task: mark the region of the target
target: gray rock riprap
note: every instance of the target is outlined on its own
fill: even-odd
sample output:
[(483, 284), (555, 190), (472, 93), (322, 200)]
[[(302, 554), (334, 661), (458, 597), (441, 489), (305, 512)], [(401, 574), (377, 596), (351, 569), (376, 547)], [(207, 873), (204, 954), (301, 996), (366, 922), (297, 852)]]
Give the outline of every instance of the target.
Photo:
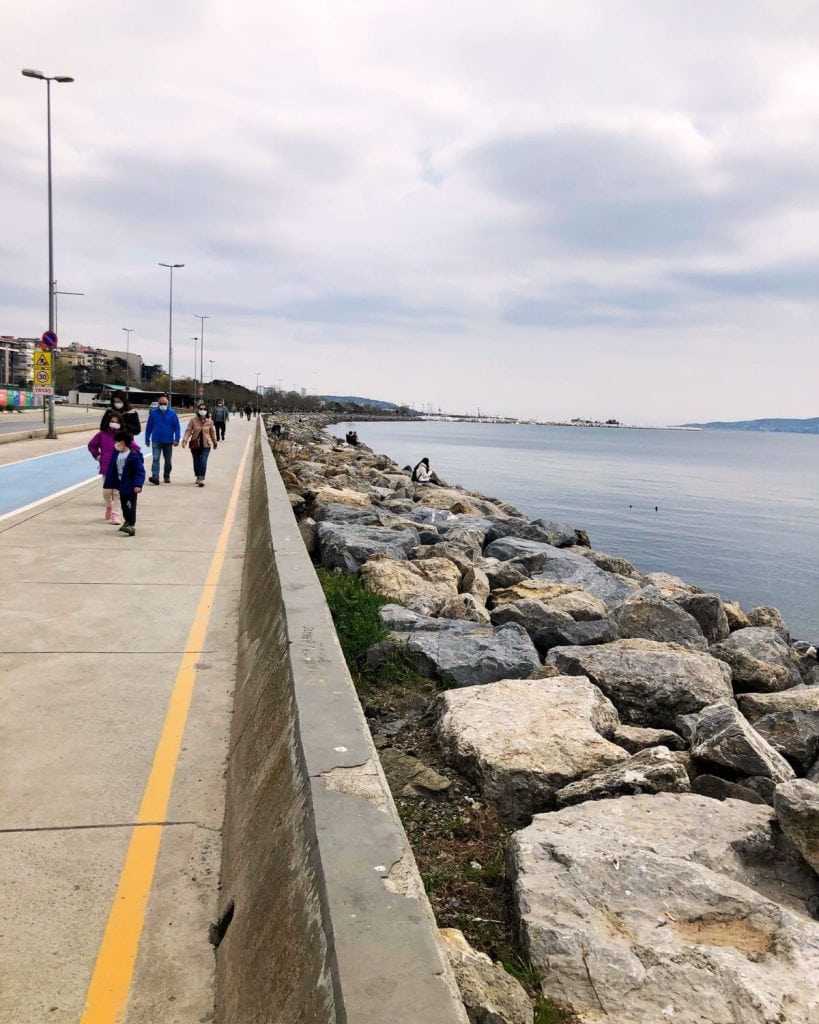
[(798, 779), (778, 785), (774, 795), (774, 807), (777, 818), (784, 833), (793, 843), (814, 870), (819, 873), (819, 785), (804, 779)]
[(656, 729), (630, 725), (620, 723), (615, 732), (612, 740), (632, 754), (653, 747), (662, 746), (674, 751), (683, 750), (685, 745), (683, 739), (674, 731), (663, 729)]
[(490, 621), (489, 614), (483, 604), (479, 603), (471, 593), (461, 593), (447, 599), (437, 612), (440, 617), (449, 619), (485, 623)]
[(585, 678), (560, 676), (536, 680), (504, 680), (483, 686), (447, 691), (436, 700), (438, 742), (444, 759), (478, 784), (486, 800), (494, 805), (505, 821), (525, 822), (532, 813), (553, 806), (555, 792), (571, 782), (598, 769), (627, 760), (628, 754), (607, 739), (619, 723), (613, 705)]
[(724, 605), (718, 594), (704, 593), (702, 594), (684, 594), (674, 598), (677, 604), (697, 620), (708, 643), (714, 644), (728, 637), (730, 632), (729, 624)]
[(540, 659), (530, 638), (523, 628), (513, 623), (499, 627), (476, 625), (440, 619), (455, 627), (470, 626), (470, 630), (454, 629), (413, 629), (407, 641), (407, 650), (418, 671), (456, 686), (467, 686), (505, 679), (525, 678), (540, 665)]
[(779, 634), (786, 643), (790, 641), (790, 636), (783, 618), (780, 612), (777, 608), (770, 606), (759, 606), (752, 609), (748, 612), (748, 618), (752, 626), (772, 628)]
[(550, 545), (524, 539), (505, 537), (492, 542), (484, 551), (485, 556), (498, 558), (502, 560), (516, 560), (527, 566), (536, 577), (558, 583), (564, 583), (578, 586), (604, 601), (610, 607), (619, 604), (639, 589), (638, 584), (621, 576), (604, 571), (582, 556)]
[(733, 702), (730, 668), (706, 653), (688, 650), (678, 645), (660, 643), (648, 640), (628, 639), (598, 646), (553, 648), (547, 655), (546, 663), (555, 665), (561, 672), (588, 676), (613, 702), (624, 721), (630, 724), (674, 729), (678, 716), (688, 714), (720, 700)]
[(320, 521), (317, 526), (317, 535), (322, 565), (328, 568), (339, 568), (348, 573), (354, 573), (366, 562), (376, 554), (382, 554), (394, 559), (406, 559), (410, 551), (419, 544), (418, 532), (413, 529), (394, 530), (388, 527), (347, 523)]
[(819, 971), (819, 924), (808, 916), (819, 891), (817, 880), (780, 835), (771, 810), (734, 800), (722, 802), (694, 795), (665, 793), (591, 802), (536, 816), (530, 826), (512, 836), (506, 858), (525, 950), (542, 977), (543, 991), (559, 1004), (571, 1007), (582, 1024), (662, 1024), (815, 1024), (819, 1013), (819, 987), (811, 982)]
[(534, 636), (543, 626), (574, 621), (568, 613), (552, 609), (551, 605), (542, 601), (524, 599), (518, 601), (507, 603), (494, 608), (490, 614), (491, 622), (498, 626), (512, 622), (519, 624), (530, 636)]
[[(643, 793), (676, 792), (690, 792), (690, 783), (686, 771), (666, 747), (658, 746), (641, 751), (625, 761), (593, 773), (558, 790), (554, 797), (558, 808), (593, 800), (598, 800)], [(615, 731), (614, 738), (619, 734)]]
[(727, 780), (721, 777), (707, 774), (696, 775), (692, 783), (692, 790), (697, 794), (718, 800), (733, 799), (743, 800), (753, 804), (766, 804), (767, 802), (757, 791), (745, 785)]
[(523, 987), (499, 964), (494, 964), (488, 956), (473, 949), (459, 929), (438, 929), (444, 951), (455, 978), (470, 1024), (533, 1024), (533, 1007)]
[(544, 655), (555, 646), (581, 646), (605, 644), (619, 638), (612, 621), (608, 618), (588, 621), (560, 621), (552, 625), (545, 626), (536, 631), (533, 637), (536, 648)]
[(359, 577), (365, 588), (391, 601), (400, 602), (415, 610), (428, 614), (435, 614), (448, 599), (458, 594), (461, 575), (457, 566), (447, 558), (432, 558), (414, 562), (389, 558), (378, 558), (365, 562), (359, 570)]
[(742, 694), (737, 697), (738, 706), (757, 731), (780, 753), (792, 760), (805, 770), (809, 769), (819, 756), (819, 686), (799, 686), (785, 691), (766, 694)]
[(736, 707), (728, 704), (718, 703), (703, 709), (697, 717), (691, 741), (691, 753), (694, 758), (715, 765), (720, 765), (745, 776), (762, 776), (778, 783), (793, 779), (796, 775), (788, 762), (756, 732)]
[(710, 650), (713, 655), (731, 666), (734, 686), (738, 691), (762, 691), (766, 692), (781, 691), (800, 684), (802, 680), (799, 668), (800, 656), (789, 647), (776, 630), (766, 627), (746, 627), (735, 631), (725, 640), (712, 646)]
[(675, 642), (692, 649), (705, 650), (708, 646), (702, 630), (696, 619), (677, 604), (667, 599), (639, 594), (630, 598), (612, 611), (611, 616), (614, 625), (621, 638), (641, 638), (664, 642)]

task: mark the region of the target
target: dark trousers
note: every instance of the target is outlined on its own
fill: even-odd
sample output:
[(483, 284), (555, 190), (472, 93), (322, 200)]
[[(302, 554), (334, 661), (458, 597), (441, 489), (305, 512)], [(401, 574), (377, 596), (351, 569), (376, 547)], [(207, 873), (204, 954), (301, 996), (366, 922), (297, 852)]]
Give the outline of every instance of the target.
[(173, 448), (173, 443), (163, 443), (152, 441), (152, 469), (151, 476), (155, 479), (159, 479), (160, 467), (160, 456), (164, 457), (164, 478), (167, 482), (170, 478), (172, 466)]
[(222, 421), (214, 420), (215, 429), (217, 438), (217, 440), (224, 440), (226, 427), (226, 422)]
[(137, 493), (124, 493), (120, 492), (120, 502), (125, 525), (135, 526), (136, 521), (137, 501)]
[(210, 453), (210, 449), (205, 447), (201, 447), (191, 451), (193, 462), (194, 472), (197, 479), (205, 480), (208, 458)]

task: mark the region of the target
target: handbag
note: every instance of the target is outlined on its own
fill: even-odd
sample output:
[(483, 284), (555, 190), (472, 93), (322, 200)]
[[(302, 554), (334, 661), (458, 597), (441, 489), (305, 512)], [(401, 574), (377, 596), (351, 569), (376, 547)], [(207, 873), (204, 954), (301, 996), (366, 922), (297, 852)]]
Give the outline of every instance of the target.
[(190, 438), (189, 447), (192, 452), (197, 451), (202, 447), (201, 434), (201, 429), (198, 433), (193, 431)]

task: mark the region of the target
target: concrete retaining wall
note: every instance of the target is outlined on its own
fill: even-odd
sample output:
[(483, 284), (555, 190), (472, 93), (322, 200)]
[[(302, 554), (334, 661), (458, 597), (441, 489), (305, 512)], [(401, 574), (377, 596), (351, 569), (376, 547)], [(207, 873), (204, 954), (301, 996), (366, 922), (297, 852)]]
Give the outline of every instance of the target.
[(396, 1024), (465, 1024), (466, 1018), (438, 946), (434, 921), (336, 637), (324, 597), (306, 552), (267, 441), (259, 429), (254, 448), (248, 536), (241, 609), (239, 665), (227, 779), (227, 806), (222, 871), (221, 926), (224, 936), (217, 950), (217, 1024)]

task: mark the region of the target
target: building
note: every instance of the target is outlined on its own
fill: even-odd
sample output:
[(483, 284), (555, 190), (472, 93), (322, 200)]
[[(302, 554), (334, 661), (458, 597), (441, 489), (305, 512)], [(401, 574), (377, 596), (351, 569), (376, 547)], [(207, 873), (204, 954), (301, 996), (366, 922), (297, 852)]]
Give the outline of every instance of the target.
[(0, 336), (0, 384), (9, 385), (15, 387), (31, 387), (33, 383), (33, 358), (35, 349), (39, 347), (39, 340), (30, 338), (19, 338), (11, 336)]

